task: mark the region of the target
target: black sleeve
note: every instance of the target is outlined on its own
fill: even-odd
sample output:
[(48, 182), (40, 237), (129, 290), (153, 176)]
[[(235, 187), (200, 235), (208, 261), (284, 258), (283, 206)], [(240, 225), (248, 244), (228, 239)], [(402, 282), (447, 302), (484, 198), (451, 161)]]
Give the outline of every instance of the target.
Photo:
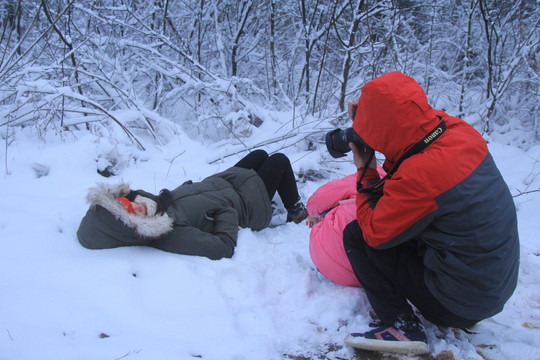
[[(383, 195), (383, 186), (378, 189), (373, 191), (368, 192), (367, 195), (368, 204), (372, 210), (375, 208), (377, 203), (379, 200)], [(371, 181), (367, 183), (368, 187), (375, 184), (378, 180), (374, 180), (376, 181)]]

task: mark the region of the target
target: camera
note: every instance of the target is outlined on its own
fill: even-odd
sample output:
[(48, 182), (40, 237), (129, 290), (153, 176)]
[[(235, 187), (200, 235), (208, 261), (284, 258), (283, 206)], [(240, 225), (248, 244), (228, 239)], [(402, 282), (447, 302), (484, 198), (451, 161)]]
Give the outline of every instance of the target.
[(347, 128), (343, 130), (339, 128), (331, 131), (326, 134), (326, 143), (327, 149), (330, 155), (334, 158), (339, 158), (345, 156), (347, 152), (352, 151), (348, 143), (352, 143), (362, 152), (366, 152), (371, 149), (361, 138), (355, 131), (353, 128)]

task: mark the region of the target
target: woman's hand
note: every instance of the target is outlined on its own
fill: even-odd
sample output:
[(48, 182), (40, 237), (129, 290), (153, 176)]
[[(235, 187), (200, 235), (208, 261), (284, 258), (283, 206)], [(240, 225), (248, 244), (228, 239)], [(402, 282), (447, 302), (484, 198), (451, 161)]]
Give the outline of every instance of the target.
[(307, 224), (309, 228), (311, 228), (320, 221), (320, 219), (319, 217), (315, 217), (310, 215), (309, 214), (306, 220), (306, 226)]
[(356, 166), (357, 170), (365, 167), (368, 166), (375, 169), (377, 164), (375, 155), (373, 155), (373, 156), (370, 163), (366, 164), (369, 160), (370, 155), (371, 157), (371, 152), (372, 150), (366, 152), (364, 151), (361, 152), (355, 145), (354, 143), (349, 143), (349, 145), (352, 151), (353, 155), (354, 162)]

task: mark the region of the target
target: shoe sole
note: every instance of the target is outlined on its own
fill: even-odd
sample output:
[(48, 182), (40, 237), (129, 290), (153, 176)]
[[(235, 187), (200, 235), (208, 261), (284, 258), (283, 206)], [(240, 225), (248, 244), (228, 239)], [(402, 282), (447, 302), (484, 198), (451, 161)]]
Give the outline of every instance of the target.
[(345, 343), (350, 346), (359, 349), (384, 352), (408, 355), (420, 355), (429, 353), (429, 348), (427, 344), (421, 341), (393, 341), (373, 339), (367, 339), (363, 337), (348, 335), (345, 339)]

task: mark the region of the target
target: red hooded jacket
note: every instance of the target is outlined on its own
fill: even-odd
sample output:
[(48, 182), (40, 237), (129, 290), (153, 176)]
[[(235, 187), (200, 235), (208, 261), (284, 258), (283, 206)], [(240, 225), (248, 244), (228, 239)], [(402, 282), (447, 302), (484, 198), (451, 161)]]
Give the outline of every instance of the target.
[[(488, 150), (485, 140), (475, 129), (464, 121), (431, 107), (423, 90), (415, 80), (399, 72), (391, 72), (369, 82), (363, 87), (353, 125), (354, 129), (368, 145), (386, 156), (385, 170), (389, 171), (408, 149), (421, 140), (444, 120), (447, 130), (424, 149), (403, 161), (391, 178), (386, 180), (381, 193), (368, 195), (360, 193), (357, 197), (357, 217), (367, 244), (376, 248), (390, 248), (412, 239), (417, 239), (425, 267), (426, 284), (434, 296), (450, 311), (465, 318), (479, 320), (499, 312), (516, 287), (519, 262), (519, 246), (516, 210), (510, 193)], [(369, 168), (362, 181), (364, 188), (379, 178), (377, 170)]]

